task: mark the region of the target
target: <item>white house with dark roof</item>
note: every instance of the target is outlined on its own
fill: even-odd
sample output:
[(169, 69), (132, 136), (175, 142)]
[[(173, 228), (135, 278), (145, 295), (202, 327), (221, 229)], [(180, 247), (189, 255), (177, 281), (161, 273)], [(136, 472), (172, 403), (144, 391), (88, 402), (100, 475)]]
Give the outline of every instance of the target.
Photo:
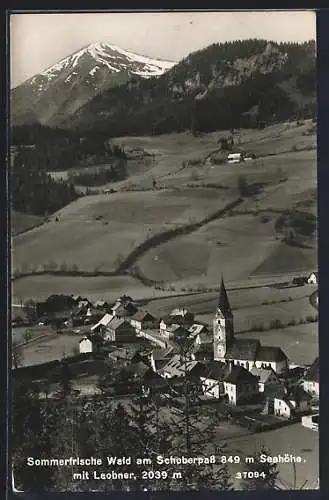
[(304, 390), (312, 396), (316, 398), (319, 398), (319, 358), (317, 357), (312, 364), (306, 373), (303, 379), (303, 386)]
[(79, 345), (79, 352), (82, 353), (86, 353), (93, 352), (93, 343), (91, 339), (87, 337), (84, 337), (80, 340)]
[(214, 398), (218, 398), (225, 395), (230, 405), (235, 405), (248, 402), (249, 398), (259, 393), (258, 386), (258, 378), (241, 366), (235, 365), (232, 363), (217, 361), (213, 361), (204, 365), (203, 372), (200, 377), (200, 381), (205, 395)]
[(302, 387), (298, 386), (290, 389), (287, 388), (279, 389), (277, 393), (273, 395), (273, 411), (274, 415), (283, 417), (289, 419), (310, 412), (311, 408), (311, 400), (312, 398)]
[(214, 355), (214, 359), (220, 361), (229, 361), (236, 365), (241, 366), (250, 371), (253, 367), (260, 368), (271, 368), (277, 373), (282, 373), (288, 369), (288, 361), (287, 357), (283, 352), (280, 347), (262, 346), (259, 340), (244, 338), (234, 338), (233, 314), (229, 302), (223, 279), (221, 283), (219, 298), (213, 323)]

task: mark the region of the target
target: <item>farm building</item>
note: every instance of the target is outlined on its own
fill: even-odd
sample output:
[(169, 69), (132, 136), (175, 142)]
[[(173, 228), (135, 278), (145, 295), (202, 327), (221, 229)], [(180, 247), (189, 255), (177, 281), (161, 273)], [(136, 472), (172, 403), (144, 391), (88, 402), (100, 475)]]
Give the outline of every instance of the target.
[(319, 273), (317, 272), (312, 272), (307, 279), (307, 283), (310, 284), (318, 284), (319, 280)]
[(119, 318), (115, 317), (107, 324), (104, 339), (113, 342), (131, 342), (136, 340), (136, 332), (129, 322), (123, 318)]
[(157, 319), (152, 315), (148, 312), (143, 310), (139, 310), (130, 318), (130, 322), (132, 326), (136, 329), (136, 332), (139, 332), (144, 329), (148, 329), (157, 328), (159, 323)]
[(106, 328), (112, 320), (114, 317), (113, 315), (109, 314), (105, 314), (95, 325), (91, 327), (91, 332), (94, 333), (98, 333), (105, 332)]
[(244, 157), (243, 153), (239, 152), (237, 153), (232, 153), (228, 154), (227, 159), (228, 163), (241, 163), (243, 160), (244, 162)]

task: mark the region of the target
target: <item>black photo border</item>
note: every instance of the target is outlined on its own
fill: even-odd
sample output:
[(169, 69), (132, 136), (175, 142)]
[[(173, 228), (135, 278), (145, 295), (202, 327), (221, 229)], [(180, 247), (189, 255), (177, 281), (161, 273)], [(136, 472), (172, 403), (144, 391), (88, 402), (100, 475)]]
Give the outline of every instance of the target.
[[(0, 171), (2, 192), (1, 200), (2, 208), (0, 244), (1, 279), (1, 323), (0, 378), (2, 385), (0, 396), (0, 407), (2, 414), (1, 438), (0, 442), (1, 458), (0, 469), (2, 476), (0, 497), (19, 500), (86, 499), (100, 499), (104, 498), (123, 499), (152, 499), (157, 500), (202, 499), (209, 500), (227, 497), (242, 497), (274, 499), (279, 497), (291, 499), (298, 498), (324, 499), (329, 498), (329, 402), (329, 364), (328, 360), (329, 322), (326, 314), (329, 301), (329, 219), (329, 191), (329, 9), (316, 7), (289, 9), (283, 4), (274, 8), (263, 8), (259, 10), (316, 10), (317, 70), (318, 147), (318, 207), (319, 227), (318, 262), (320, 274), (319, 287), (319, 346), (320, 368), (320, 411), (322, 424), (319, 431), (320, 467), (320, 489), (299, 491), (237, 492), (181, 492), (135, 493), (116, 493), (111, 494), (93, 493), (16, 493), (12, 491), (12, 485), (10, 465), (10, 409), (11, 405), (9, 357), (10, 353), (10, 226), (10, 213), (8, 208), (10, 197), (8, 182), (8, 137), (10, 52), (9, 43), (9, 16), (14, 13), (33, 12), (37, 13), (102, 12), (110, 12), (114, 10), (128, 11), (195, 10), (180, 8), (158, 8), (146, 5), (141, 8), (116, 8), (113, 2), (106, 11), (102, 5), (99, 9), (77, 9), (67, 6), (66, 2), (56, 2), (53, 8), (46, 8), (43, 2), (35, 2), (35, 6), (26, 6), (23, 1), (16, 1), (10, 6), (2, 6), (2, 55), (1, 59), (2, 71), (2, 103), (4, 131), (1, 135), (3, 167)], [(226, 10), (240, 10), (238, 6), (228, 5)], [(218, 10), (218, 5), (211, 5), (206, 10)], [(258, 10), (255, 5), (243, 10)]]

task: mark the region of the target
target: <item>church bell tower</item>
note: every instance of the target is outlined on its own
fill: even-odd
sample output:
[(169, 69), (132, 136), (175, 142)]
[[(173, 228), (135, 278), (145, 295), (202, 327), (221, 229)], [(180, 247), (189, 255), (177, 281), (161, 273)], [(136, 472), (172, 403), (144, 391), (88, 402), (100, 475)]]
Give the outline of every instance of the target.
[(213, 323), (214, 351), (214, 360), (224, 360), (226, 352), (234, 337), (233, 316), (227, 295), (227, 294), (222, 276), (219, 298)]

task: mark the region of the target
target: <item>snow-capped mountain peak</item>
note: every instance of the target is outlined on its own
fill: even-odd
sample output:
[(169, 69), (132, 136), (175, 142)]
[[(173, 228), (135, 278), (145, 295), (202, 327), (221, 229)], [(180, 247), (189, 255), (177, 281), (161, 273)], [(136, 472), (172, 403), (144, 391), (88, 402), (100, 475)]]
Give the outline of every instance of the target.
[(133, 76), (140, 78), (158, 77), (174, 66), (174, 62), (160, 60), (134, 53), (112, 44), (99, 42), (91, 44), (64, 58), (40, 73), (31, 78), (21, 85), (13, 89), (13, 105), (23, 117), (22, 121), (36, 116), (41, 123), (55, 125), (65, 116), (69, 116), (82, 106), (93, 99), (97, 95), (113, 87), (124, 84)]
[(127, 72), (128, 74), (137, 75), (146, 78), (154, 76), (159, 76), (174, 66), (175, 63), (171, 61), (159, 60), (133, 53), (115, 45), (106, 43), (97, 42), (88, 46), (65, 58), (39, 74), (53, 80), (62, 70), (71, 70), (84, 60), (85, 63), (88, 59), (94, 59), (95, 67), (90, 69), (89, 75), (93, 76), (96, 72), (96, 67), (106, 67), (113, 73)]

